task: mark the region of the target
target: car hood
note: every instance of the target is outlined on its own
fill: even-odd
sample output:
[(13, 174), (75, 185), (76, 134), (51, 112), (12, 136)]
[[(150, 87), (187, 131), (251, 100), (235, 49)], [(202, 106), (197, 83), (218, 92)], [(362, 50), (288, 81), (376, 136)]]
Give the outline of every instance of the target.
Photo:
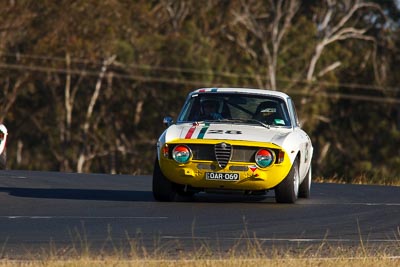
[(215, 122), (204, 123), (187, 123), (172, 125), (165, 131), (165, 143), (179, 139), (202, 139), (225, 140), (241, 140), (259, 142), (270, 142), (280, 146), (288, 134), (292, 132), (292, 128), (274, 127), (267, 128), (262, 126), (254, 125), (235, 124)]

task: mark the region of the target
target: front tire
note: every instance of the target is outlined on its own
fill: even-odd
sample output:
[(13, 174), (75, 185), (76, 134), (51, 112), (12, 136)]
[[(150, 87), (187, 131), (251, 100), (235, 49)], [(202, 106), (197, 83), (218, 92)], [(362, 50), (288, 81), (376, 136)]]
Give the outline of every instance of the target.
[(277, 202), (280, 203), (295, 203), (298, 197), (299, 187), (299, 178), (300, 180), (299, 173), (298, 162), (299, 161), (295, 160), (290, 171), (283, 181), (275, 188), (275, 197)]
[(152, 190), (154, 198), (158, 201), (162, 201), (166, 202), (175, 201), (178, 194), (176, 184), (170, 181), (165, 177), (160, 168), (159, 163), (157, 158), (156, 158), (154, 166), (153, 177), (152, 186)]
[(300, 185), (299, 190), (299, 198), (309, 198), (310, 196), (310, 192), (312, 176), (312, 172), (311, 165), (310, 165), (309, 169), (306, 175), (306, 176), (303, 181)]

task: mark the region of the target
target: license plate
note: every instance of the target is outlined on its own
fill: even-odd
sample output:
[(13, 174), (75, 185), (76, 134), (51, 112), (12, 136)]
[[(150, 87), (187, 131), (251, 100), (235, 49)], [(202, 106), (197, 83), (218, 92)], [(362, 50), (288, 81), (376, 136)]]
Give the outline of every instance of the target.
[(220, 173), (210, 172), (206, 172), (206, 180), (215, 180), (232, 181), (238, 181), (240, 177), (239, 174), (240, 173)]

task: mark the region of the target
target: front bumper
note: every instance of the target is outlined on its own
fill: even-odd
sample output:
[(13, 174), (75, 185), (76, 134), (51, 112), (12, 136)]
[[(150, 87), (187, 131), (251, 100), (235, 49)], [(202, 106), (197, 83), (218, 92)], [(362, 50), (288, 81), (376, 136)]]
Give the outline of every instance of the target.
[[(231, 144), (233, 148), (238, 147), (245, 147), (257, 149), (260, 148), (269, 148), (278, 151), (283, 151), (284, 155), (283, 160), (279, 163), (275, 163), (270, 166), (265, 168), (261, 168), (257, 166), (254, 160), (249, 159), (246, 161), (236, 161), (230, 160), (224, 168), (221, 168), (215, 159), (200, 159), (197, 157), (192, 157), (187, 164), (179, 164), (169, 156), (159, 153), (159, 159), (160, 167), (164, 175), (170, 180), (178, 184), (190, 186), (194, 188), (205, 189), (221, 189), (244, 190), (266, 190), (274, 188), (277, 185), (287, 176), (292, 165), (287, 153), (280, 147), (271, 143), (236, 141), (226, 140), (225, 142)], [(239, 174), (239, 180), (206, 180), (206, 173), (208, 172), (221, 174), (229, 176), (229, 174)], [(192, 144), (198, 145), (200, 143), (195, 140), (179, 140), (167, 144), (172, 147), (175, 144), (185, 144), (189, 146)], [(202, 140), (202, 144), (214, 145), (223, 141), (220, 140)], [(162, 150), (164, 146), (157, 149)]]

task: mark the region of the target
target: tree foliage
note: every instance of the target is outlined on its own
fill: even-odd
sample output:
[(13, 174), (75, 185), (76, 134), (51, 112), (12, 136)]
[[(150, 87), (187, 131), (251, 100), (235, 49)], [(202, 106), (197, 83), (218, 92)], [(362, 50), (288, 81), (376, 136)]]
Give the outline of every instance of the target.
[(162, 117), (166, 115), (177, 116), (187, 93), (195, 88), (220, 86), (265, 88), (281, 90), (294, 97), (303, 127), (311, 135), (315, 149), (313, 168), (316, 175), (328, 178), (334, 176), (350, 182), (360, 178), (376, 181), (391, 181), (399, 179), (400, 165), (400, 137), (399, 50), (400, 44), (399, 11), (395, 1), (327, 0), (321, 1), (280, 0), (188, 1), (161, 0), (155, 1), (93, 0), (81, 1), (22, 0), (18, 1), (3, 1), (0, 5), (3, 15), (0, 19), (0, 118), (9, 128), (8, 158), (12, 169), (121, 173), (151, 173), (156, 141), (163, 129)]

